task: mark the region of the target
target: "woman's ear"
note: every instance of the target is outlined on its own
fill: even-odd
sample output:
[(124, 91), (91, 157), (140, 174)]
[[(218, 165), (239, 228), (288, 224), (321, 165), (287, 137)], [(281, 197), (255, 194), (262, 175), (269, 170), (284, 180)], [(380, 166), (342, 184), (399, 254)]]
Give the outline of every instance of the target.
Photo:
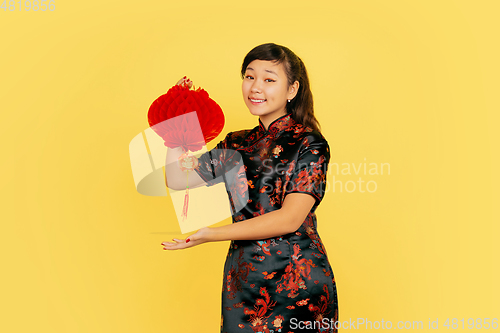
[(295, 81), (289, 88), (288, 98), (286, 99), (293, 99), (296, 95), (298, 91), (300, 85), (298, 81)]

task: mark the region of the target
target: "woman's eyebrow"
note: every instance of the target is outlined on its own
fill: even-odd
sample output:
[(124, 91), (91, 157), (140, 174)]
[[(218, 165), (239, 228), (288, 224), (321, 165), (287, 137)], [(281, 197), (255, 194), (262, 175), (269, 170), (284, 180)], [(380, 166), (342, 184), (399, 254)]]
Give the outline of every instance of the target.
[[(275, 75), (277, 76), (279, 75), (275, 72), (267, 69), (265, 71)], [(253, 68), (249, 67), (247, 67), (247, 70), (254, 70)]]

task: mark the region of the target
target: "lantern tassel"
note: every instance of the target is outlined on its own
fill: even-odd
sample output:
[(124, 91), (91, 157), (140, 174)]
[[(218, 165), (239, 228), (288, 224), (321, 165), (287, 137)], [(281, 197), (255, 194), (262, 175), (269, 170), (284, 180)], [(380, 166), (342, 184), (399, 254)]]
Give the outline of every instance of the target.
[(189, 202), (189, 192), (188, 179), (189, 171), (187, 171), (187, 182), (185, 195), (184, 202), (183, 211), (182, 213), (183, 223), (187, 217), (188, 206)]

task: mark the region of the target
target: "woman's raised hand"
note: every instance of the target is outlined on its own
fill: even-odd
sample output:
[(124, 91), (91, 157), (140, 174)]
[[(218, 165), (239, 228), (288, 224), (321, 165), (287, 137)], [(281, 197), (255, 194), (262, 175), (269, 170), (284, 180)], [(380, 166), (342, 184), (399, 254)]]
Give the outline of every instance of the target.
[(193, 82), (185, 76), (179, 80), (176, 84), (177, 85), (185, 85), (189, 87), (191, 89), (192, 85), (193, 87)]

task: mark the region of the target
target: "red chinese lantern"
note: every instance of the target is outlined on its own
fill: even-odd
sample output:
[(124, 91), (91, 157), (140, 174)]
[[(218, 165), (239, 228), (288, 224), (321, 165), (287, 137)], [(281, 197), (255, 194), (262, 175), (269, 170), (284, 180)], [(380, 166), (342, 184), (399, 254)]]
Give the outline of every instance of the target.
[[(222, 110), (218, 104), (210, 98), (207, 92), (201, 88), (191, 90), (192, 83), (188, 84), (189, 80), (185, 77), (181, 84), (176, 85), (169, 89), (167, 93), (157, 98), (151, 105), (148, 112), (148, 121), (150, 126), (164, 141), (164, 145), (170, 148), (182, 147), (183, 153), (179, 158), (178, 163), (179, 167), (182, 171), (186, 171), (188, 176), (190, 171), (197, 167), (198, 163), (197, 158), (188, 152), (200, 150), (207, 143), (211, 141), (220, 134), (224, 126), (225, 120)], [(183, 219), (187, 218), (187, 210), (189, 199), (189, 194), (188, 177), (184, 202), (183, 213)], [(178, 117), (195, 111), (199, 122), (188, 121), (189, 117)], [(202, 135), (198, 132), (201, 126)]]

